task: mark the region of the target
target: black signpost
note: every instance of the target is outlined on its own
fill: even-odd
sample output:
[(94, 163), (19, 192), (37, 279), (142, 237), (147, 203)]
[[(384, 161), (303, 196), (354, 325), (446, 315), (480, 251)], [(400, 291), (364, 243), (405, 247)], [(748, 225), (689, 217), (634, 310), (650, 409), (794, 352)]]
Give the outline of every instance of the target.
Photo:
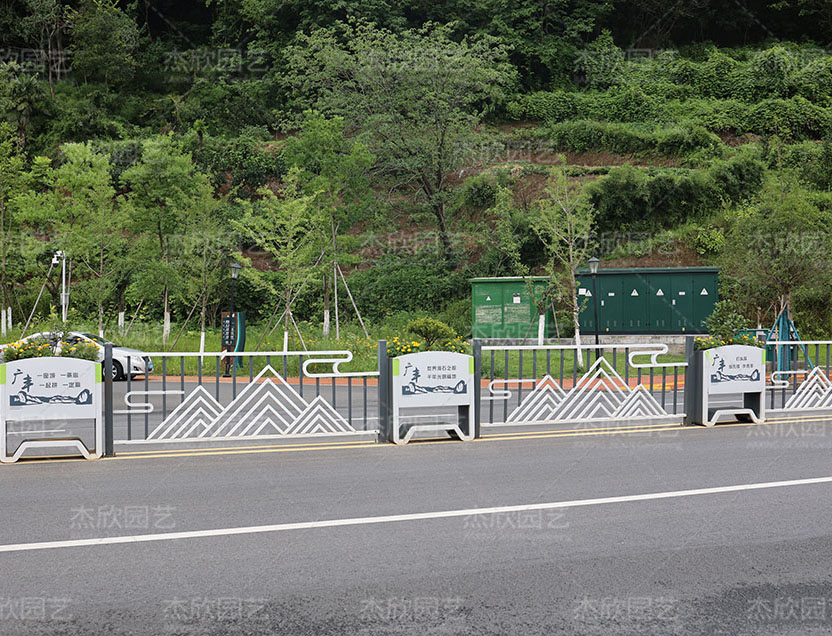
[[(234, 352), (243, 351), (245, 347), (245, 331), (246, 325), (245, 316), (245, 312), (222, 312), (221, 317), (221, 347), (223, 352)], [(225, 358), (225, 376), (230, 377), (232, 357)], [(242, 361), (238, 358), (236, 364), (237, 368), (242, 368)]]

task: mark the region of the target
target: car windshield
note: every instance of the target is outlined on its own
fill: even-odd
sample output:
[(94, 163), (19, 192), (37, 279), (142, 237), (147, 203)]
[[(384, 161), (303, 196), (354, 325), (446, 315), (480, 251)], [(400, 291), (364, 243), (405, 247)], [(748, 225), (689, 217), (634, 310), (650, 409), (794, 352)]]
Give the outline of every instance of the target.
[(101, 345), (112, 344), (108, 341), (96, 335), (88, 333), (82, 333), (81, 335)]

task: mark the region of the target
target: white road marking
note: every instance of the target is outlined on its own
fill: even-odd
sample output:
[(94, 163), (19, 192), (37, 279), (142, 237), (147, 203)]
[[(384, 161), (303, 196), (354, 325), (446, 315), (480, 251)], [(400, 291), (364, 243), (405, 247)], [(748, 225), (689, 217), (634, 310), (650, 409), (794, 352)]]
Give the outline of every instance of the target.
[(279, 524), (140, 535), (106, 537), (85, 539), (0, 545), (0, 552), (17, 552), (50, 549), (123, 544), (268, 533), (299, 530), (453, 518), (466, 516), (557, 509), (666, 499), (787, 487), (832, 483), (832, 476), (785, 481), (767, 482), (687, 490), (673, 491), (556, 502), (429, 512)]

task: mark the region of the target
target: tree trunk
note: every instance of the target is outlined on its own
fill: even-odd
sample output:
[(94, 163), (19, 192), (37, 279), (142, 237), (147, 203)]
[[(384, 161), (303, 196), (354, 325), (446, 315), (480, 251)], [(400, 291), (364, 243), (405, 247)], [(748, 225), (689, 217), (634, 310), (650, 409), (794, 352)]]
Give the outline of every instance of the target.
[(166, 347), (167, 342), (170, 332), (170, 324), (169, 301), (169, 291), (167, 285), (165, 285), (163, 296), (163, 347)]
[(290, 286), (287, 285), (285, 292), (285, 296), (284, 301), (285, 305), (284, 318), (284, 323), (283, 346), (284, 351), (288, 351), (288, 344), (289, 328), (291, 317), (291, 295), (292, 291)]
[(579, 369), (584, 369), (583, 354), (581, 348), (581, 339), (579, 315), (580, 315), (580, 309), (577, 296), (577, 289), (574, 269), (570, 268), (569, 272), (570, 278), (570, 301), (572, 308), (576, 350), (576, 358)]
[(433, 206), (434, 213), (436, 217), (439, 228), (439, 236), (443, 251), (443, 255), (450, 267), (454, 264), (453, 251), (451, 241), (447, 229), (447, 225), (445, 211), (445, 207), (443, 202), (439, 202)]
[(323, 338), (328, 339), (330, 335), (330, 292), (328, 282), (328, 274), (325, 273), (323, 277)]

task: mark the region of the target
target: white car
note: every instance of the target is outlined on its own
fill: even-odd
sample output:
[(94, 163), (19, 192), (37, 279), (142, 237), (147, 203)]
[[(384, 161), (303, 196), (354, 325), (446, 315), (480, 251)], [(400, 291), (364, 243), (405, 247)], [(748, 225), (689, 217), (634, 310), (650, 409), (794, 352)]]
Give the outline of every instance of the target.
[[(126, 347), (118, 346), (94, 334), (77, 332), (66, 332), (62, 334), (58, 332), (42, 332), (29, 335), (21, 340), (27, 342), (33, 340), (45, 340), (55, 345), (59, 340), (71, 344), (82, 342), (93, 344), (98, 348), (98, 360), (104, 362), (104, 345), (113, 344), (113, 367), (112, 374), (114, 380), (125, 380), (129, 371), (131, 378), (150, 373), (154, 368), (152, 360), (142, 351)], [(1, 345), (0, 351), (8, 345)]]

